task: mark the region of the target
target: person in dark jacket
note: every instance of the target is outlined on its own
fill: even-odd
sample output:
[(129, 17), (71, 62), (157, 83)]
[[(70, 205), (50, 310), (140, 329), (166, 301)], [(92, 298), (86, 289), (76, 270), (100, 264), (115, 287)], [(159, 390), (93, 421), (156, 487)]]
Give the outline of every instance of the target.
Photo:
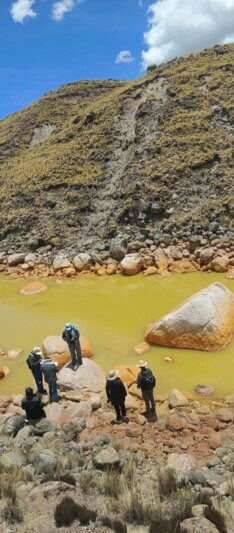
[(44, 378), (49, 387), (49, 392), (50, 402), (58, 402), (59, 398), (57, 390), (57, 380), (58, 364), (53, 361), (49, 356), (45, 356), (45, 358), (41, 363), (41, 367)]
[(41, 364), (42, 358), (42, 352), (40, 348), (38, 347), (34, 347), (32, 351), (29, 355), (26, 361), (28, 366), (32, 373), (38, 390), (39, 395), (40, 394), (46, 394), (46, 390), (43, 387), (43, 377), (40, 362)]
[(21, 404), (22, 409), (26, 411), (26, 415), (25, 422), (29, 422), (33, 420), (38, 420), (42, 418), (45, 418), (46, 416), (44, 409), (44, 404), (40, 398), (34, 394), (33, 390), (31, 387), (27, 387), (25, 391), (25, 396), (22, 401)]
[(128, 417), (127, 419), (126, 414), (125, 399), (127, 395), (126, 389), (122, 381), (118, 376), (118, 372), (112, 369), (109, 373), (108, 378), (106, 383), (106, 387), (107, 401), (111, 403), (114, 407), (116, 412), (116, 419), (111, 422), (113, 424), (119, 424), (123, 422), (128, 422)]
[(70, 353), (71, 354), (72, 364), (73, 369), (75, 370), (80, 366), (82, 365), (82, 356), (80, 342), (80, 334), (77, 327), (76, 327), (69, 323), (67, 323), (62, 334), (62, 336), (63, 340), (67, 342)]
[(137, 366), (140, 370), (137, 380), (137, 387), (141, 389), (143, 398), (146, 406), (146, 411), (142, 414), (146, 416), (153, 415), (154, 420), (157, 420), (155, 401), (154, 397), (153, 390), (156, 384), (155, 378), (151, 370), (146, 367), (147, 363), (142, 360), (138, 362)]

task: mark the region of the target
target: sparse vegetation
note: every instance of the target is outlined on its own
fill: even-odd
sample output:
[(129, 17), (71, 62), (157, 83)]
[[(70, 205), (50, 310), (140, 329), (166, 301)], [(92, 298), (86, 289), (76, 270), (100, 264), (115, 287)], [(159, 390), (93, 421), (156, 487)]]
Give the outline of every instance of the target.
[(177, 487), (176, 477), (174, 472), (171, 468), (167, 468), (162, 471), (160, 471), (158, 477), (159, 489), (160, 499), (162, 500), (164, 499), (172, 493), (176, 491)]
[(205, 508), (204, 514), (207, 519), (215, 525), (220, 533), (227, 533), (227, 530), (225, 518), (224, 514), (221, 509), (219, 509), (215, 508), (211, 503)]

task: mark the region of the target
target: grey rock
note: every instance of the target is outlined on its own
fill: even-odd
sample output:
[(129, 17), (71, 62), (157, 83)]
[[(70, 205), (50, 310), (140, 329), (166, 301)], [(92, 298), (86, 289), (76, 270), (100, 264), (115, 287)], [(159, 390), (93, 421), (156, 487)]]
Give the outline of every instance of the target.
[(187, 519), (180, 523), (180, 529), (181, 533), (218, 533), (219, 531), (210, 521), (203, 517), (201, 518), (191, 518)]
[(48, 432), (52, 431), (55, 429), (55, 425), (50, 421), (45, 418), (44, 418), (37, 422), (36, 424), (33, 428), (32, 426), (32, 434), (36, 436), (41, 436)]
[(25, 257), (25, 253), (13, 253), (15, 254), (11, 254), (8, 258), (8, 265), (11, 266), (16, 266), (20, 264), (24, 263)]
[(54, 471), (56, 468), (57, 464), (57, 460), (55, 455), (53, 451), (49, 450), (45, 450), (45, 451), (35, 458), (36, 471), (38, 474), (55, 472)]
[(14, 416), (13, 416), (6, 421), (2, 429), (2, 433), (5, 435), (7, 435), (15, 437), (20, 429), (24, 427), (25, 421), (24, 416), (18, 415)]
[(111, 240), (110, 247), (110, 256), (118, 261), (120, 261), (123, 259), (127, 252), (127, 243), (126, 239), (120, 236), (117, 236), (117, 237)]
[(92, 261), (91, 256), (87, 253), (79, 253), (81, 254), (77, 254), (73, 259), (73, 264), (75, 268), (77, 271), (88, 270), (90, 269), (92, 265)]
[(120, 462), (119, 456), (116, 450), (110, 446), (106, 446), (108, 447), (104, 448), (94, 456), (93, 461), (94, 466), (101, 469), (105, 469), (111, 467), (117, 466)]
[(21, 428), (14, 439), (14, 443), (19, 446), (29, 437), (32, 431), (32, 427), (30, 426), (26, 426), (22, 428)]

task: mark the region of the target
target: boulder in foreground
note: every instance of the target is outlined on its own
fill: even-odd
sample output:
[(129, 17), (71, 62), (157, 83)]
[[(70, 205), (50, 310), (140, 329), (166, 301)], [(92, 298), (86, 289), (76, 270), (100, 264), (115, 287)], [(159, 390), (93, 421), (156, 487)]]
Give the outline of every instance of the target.
[(81, 391), (98, 392), (102, 391), (105, 387), (105, 378), (104, 374), (99, 366), (94, 362), (84, 357), (82, 366), (75, 371), (67, 366), (62, 368), (58, 374), (58, 384), (61, 390), (74, 390)]
[(230, 342), (234, 332), (234, 296), (227, 288), (220, 283), (214, 283), (207, 288), (200, 291), (187, 300), (170, 313), (153, 323), (149, 325), (145, 333), (145, 340), (150, 343), (165, 346), (171, 346), (181, 348), (189, 348), (209, 351), (224, 349), (226, 345)]

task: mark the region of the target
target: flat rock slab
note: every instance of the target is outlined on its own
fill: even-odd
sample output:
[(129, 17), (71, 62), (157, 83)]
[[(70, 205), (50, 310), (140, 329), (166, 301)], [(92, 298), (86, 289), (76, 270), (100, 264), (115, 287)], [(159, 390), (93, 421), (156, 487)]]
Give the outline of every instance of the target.
[(66, 366), (62, 368), (58, 374), (58, 384), (61, 390), (70, 390), (96, 392), (100, 392), (104, 390), (106, 381), (105, 376), (100, 367), (94, 362), (89, 359), (83, 358), (83, 364), (75, 371), (74, 371)]
[(200, 291), (187, 300), (170, 313), (148, 326), (145, 333), (145, 340), (150, 343), (165, 346), (171, 346), (179, 348), (189, 348), (208, 351), (224, 349), (226, 345), (230, 342), (234, 332), (234, 296), (225, 286), (220, 283), (214, 283), (207, 288)]
[(25, 295), (33, 295), (44, 291), (48, 289), (48, 287), (44, 284), (40, 282), (36, 281), (31, 283), (30, 283), (21, 288), (20, 293), (20, 294)]

